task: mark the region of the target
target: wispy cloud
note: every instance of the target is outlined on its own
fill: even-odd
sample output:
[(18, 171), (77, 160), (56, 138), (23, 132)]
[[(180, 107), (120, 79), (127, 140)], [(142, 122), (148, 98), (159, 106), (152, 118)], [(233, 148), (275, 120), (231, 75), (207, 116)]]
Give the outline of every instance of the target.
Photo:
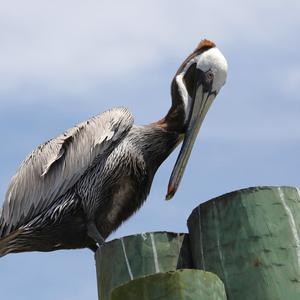
[[(211, 1), (204, 4), (197, 1), (184, 2), (180, 1), (138, 1), (116, 2), (91, 0), (83, 2), (79, 1), (38, 1), (34, 0), (22, 1), (16, 0), (2, 3), (0, 13), (0, 38), (1, 42), (0, 55), (0, 70), (1, 90), (15, 90), (30, 86), (35, 89), (50, 87), (55, 90), (62, 90), (68, 93), (88, 89), (100, 82), (115, 80), (126, 81), (144, 69), (151, 68), (167, 61), (173, 61), (182, 58), (182, 54), (192, 49), (197, 41), (204, 37), (209, 37), (218, 42), (227, 51), (233, 48), (239, 49), (240, 45), (256, 47), (276, 46), (282, 48), (286, 47), (286, 41), (292, 37), (291, 27), (295, 33), (300, 23), (296, 14), (300, 6), (297, 1), (288, 0), (283, 6), (279, 1), (255, 1), (244, 3), (237, 1), (228, 1), (225, 6), (223, 1)], [(25, 101), (33, 101), (31, 97)]]

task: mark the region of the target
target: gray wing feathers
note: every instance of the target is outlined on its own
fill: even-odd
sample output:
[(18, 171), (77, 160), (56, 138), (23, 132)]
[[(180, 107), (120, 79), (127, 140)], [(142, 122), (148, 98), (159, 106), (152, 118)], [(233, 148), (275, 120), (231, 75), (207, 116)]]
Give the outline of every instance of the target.
[(101, 155), (107, 151), (112, 151), (116, 144), (125, 137), (127, 133), (133, 125), (133, 117), (129, 111), (125, 108), (114, 108), (90, 119), (70, 129), (61, 135), (40, 146), (32, 152), (22, 164), (11, 182), (7, 191), (0, 222), (6, 226), (6, 231), (10, 231), (10, 229), (21, 225), (28, 221), (49, 207), (56, 199), (62, 195), (76, 183), (83, 174), (93, 163), (96, 158), (101, 160)]

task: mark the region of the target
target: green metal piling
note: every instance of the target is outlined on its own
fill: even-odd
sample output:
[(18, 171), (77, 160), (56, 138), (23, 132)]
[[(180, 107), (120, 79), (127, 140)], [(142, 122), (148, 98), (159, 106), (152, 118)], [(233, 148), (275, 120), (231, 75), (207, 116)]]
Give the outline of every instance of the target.
[(189, 246), (188, 235), (183, 233), (161, 232), (154, 232), (134, 235), (125, 237), (108, 242), (95, 253), (99, 299), (104, 300), (108, 300), (111, 290), (120, 285), (139, 277), (155, 273), (172, 271), (181, 268), (191, 268), (191, 255)]
[(218, 275), (224, 282), (228, 299), (233, 300), (300, 300), (300, 194), (298, 188), (286, 187), (255, 187), (233, 192), (216, 198), (202, 204), (194, 210), (188, 220), (188, 224), (193, 261), (196, 268), (212, 272)]
[(111, 294), (111, 300), (163, 300), (177, 300), (181, 299), (188, 300), (226, 300), (226, 298), (224, 286), (220, 279), (215, 275), (211, 273), (198, 270), (180, 270), (172, 272), (161, 273), (150, 275), (136, 279), (113, 290)]

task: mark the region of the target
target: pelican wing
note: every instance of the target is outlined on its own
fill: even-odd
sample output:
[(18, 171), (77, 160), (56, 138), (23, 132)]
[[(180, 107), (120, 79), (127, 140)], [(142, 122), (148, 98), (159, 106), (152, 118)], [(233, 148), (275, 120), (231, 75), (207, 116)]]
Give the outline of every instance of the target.
[(125, 108), (114, 108), (75, 126), (56, 138), (49, 141), (35, 149), (24, 161), (15, 175), (12, 179), (6, 194), (1, 216), (0, 223), (3, 230), (7, 233), (25, 224), (43, 211), (50, 207), (56, 199), (61, 196), (76, 183), (86, 170), (92, 165), (96, 158), (99, 159), (105, 153), (109, 153), (127, 134), (133, 124), (133, 115)]

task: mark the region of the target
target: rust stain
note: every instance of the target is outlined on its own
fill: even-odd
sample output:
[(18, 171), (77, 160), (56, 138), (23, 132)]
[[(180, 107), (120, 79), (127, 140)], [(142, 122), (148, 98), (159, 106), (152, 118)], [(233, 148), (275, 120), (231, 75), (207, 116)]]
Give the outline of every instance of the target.
[(254, 267), (259, 267), (263, 264), (262, 263), (259, 258), (256, 258), (253, 263)]

